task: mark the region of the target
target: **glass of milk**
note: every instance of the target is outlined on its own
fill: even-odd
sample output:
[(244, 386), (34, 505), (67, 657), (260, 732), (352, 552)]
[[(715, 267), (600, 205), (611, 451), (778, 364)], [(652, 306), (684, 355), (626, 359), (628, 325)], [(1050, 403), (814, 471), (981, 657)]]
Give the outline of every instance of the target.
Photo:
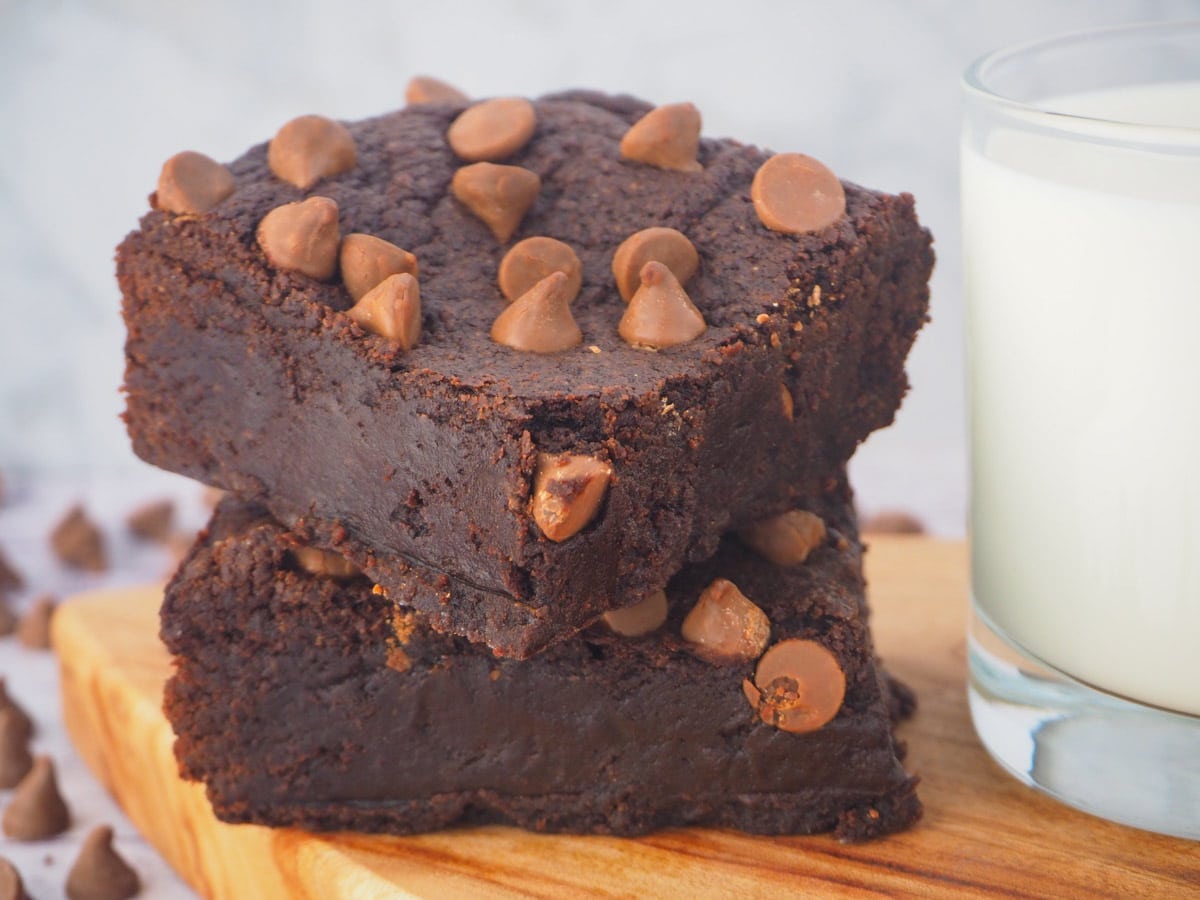
[(1129, 26), (1054, 39), (991, 54), (965, 73), (965, 123), (961, 147), (971, 451), (972, 622), (969, 642), (970, 702), (977, 733), (996, 760), (1022, 780), (1095, 815), (1143, 828), (1200, 840), (1200, 22)]

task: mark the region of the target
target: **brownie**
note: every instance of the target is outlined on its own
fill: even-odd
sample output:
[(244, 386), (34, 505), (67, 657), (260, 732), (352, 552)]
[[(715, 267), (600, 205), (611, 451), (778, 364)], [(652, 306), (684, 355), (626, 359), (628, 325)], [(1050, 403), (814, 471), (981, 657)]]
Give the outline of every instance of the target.
[[(689, 565), (669, 582), (666, 623), (642, 637), (622, 637), (602, 622), (526, 661), (497, 658), (484, 647), (431, 629), (423, 615), (397, 606), (362, 576), (343, 579), (311, 574), (297, 564), (298, 539), (257, 509), (227, 499), (167, 589), (161, 633), (177, 664), (165, 694), (165, 708), (178, 736), (175, 748), (184, 776), (204, 782), (215, 813), (224, 821), (404, 834), (448, 827), (506, 823), (537, 831), (633, 835), (674, 826), (707, 825), (774, 834), (834, 831), (844, 839), (865, 839), (909, 826), (920, 814), (914, 779), (901, 766), (892, 726), (913, 709), (911, 693), (885, 675), (874, 657), (866, 617), (861, 561), (847, 491), (811, 503), (830, 525), (827, 537), (803, 565), (781, 569), (728, 537), (704, 563)], [(768, 723), (750, 702), (746, 686), (757, 676), (755, 662), (707, 662), (681, 634), (681, 623), (701, 592), (717, 578), (730, 579), (767, 614), (771, 649), (798, 638), (826, 647), (845, 676), (844, 699), (823, 727), (797, 734)]]
[[(443, 137), (463, 104), (429, 103), (346, 126), (357, 146), (357, 164), (305, 191), (272, 176), (262, 144), (229, 165), (236, 190), (208, 213), (184, 216), (153, 208), (117, 250), (118, 273), (127, 325), (126, 418), (135, 452), (146, 461), (258, 501), (282, 521), (354, 559), (392, 598), (419, 609), (440, 630), (485, 642), (502, 655), (523, 659), (589, 625), (614, 604), (650, 595), (685, 565), (711, 557), (724, 533), (794, 506), (798, 497), (815, 492), (872, 430), (889, 424), (907, 386), (902, 364), (927, 311), (932, 249), (908, 195), (892, 196), (845, 184), (846, 214), (821, 231), (796, 235), (768, 230), (756, 215), (750, 184), (769, 153), (729, 140), (701, 140), (698, 172), (669, 171), (620, 158), (618, 146), (627, 129), (650, 107), (631, 98), (576, 92), (539, 99), (534, 137), (505, 162), (536, 172), (542, 188), (511, 239), (503, 244), (448, 188), (461, 164)], [(421, 339), (411, 350), (362, 329), (346, 313), (353, 302), (340, 280), (321, 281), (270, 265), (256, 241), (257, 225), (274, 207), (309, 196), (336, 200), (341, 231), (375, 234), (415, 254), (420, 266)], [(670, 226), (690, 238), (701, 262), (685, 288), (709, 326), (699, 338), (655, 353), (629, 345), (616, 330), (624, 305), (610, 269), (615, 249), (627, 236), (648, 226)], [(584, 336), (581, 346), (555, 354), (519, 352), (490, 340), (489, 329), (505, 303), (496, 282), (499, 262), (514, 242), (538, 234), (569, 243), (581, 260), (583, 289), (570, 308)], [(612, 468), (600, 510), (583, 530), (566, 540), (549, 540), (535, 521), (530, 502), (540, 454), (586, 454)]]

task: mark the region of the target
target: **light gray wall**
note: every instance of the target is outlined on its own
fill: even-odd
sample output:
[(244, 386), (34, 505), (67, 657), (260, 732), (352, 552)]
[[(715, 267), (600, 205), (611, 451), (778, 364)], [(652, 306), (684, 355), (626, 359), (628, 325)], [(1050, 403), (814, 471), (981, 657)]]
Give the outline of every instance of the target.
[(155, 0), (0, 2), (0, 448), (0, 468), (134, 467), (119, 421), (122, 335), (111, 250), (143, 211), (163, 159), (184, 148), (229, 160), (298, 113), (315, 112), (350, 119), (398, 107), (409, 75), (433, 73), (478, 96), (515, 93), (533, 95), (573, 85), (632, 92), (657, 102), (693, 100), (704, 113), (705, 132), (817, 156), (850, 181), (917, 195), (919, 212), (938, 238), (933, 316), (911, 359), (913, 390), (894, 428), (869, 440), (854, 465), (863, 507), (911, 508), (944, 533), (961, 533), (965, 514), (960, 268), (957, 205), (958, 75), (971, 59), (997, 46), (1106, 23), (1200, 17), (1197, 0), (927, 2), (704, 2), (517, 0), (482, 3), (165, 3)]

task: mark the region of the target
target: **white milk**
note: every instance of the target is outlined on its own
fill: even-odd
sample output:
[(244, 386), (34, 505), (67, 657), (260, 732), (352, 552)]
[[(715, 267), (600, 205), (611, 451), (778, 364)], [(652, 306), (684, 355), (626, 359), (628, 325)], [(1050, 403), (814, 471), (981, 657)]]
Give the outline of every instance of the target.
[[(1146, 703), (1200, 715), (1200, 152), (1183, 155), (1064, 141), (1059, 136), (1007, 129), (991, 132), (985, 158), (976, 147), (963, 146), (964, 249), (967, 266), (968, 344), (972, 417), (972, 540), (974, 597), (991, 621), (1028, 652), (1086, 683)], [(1190, 83), (1066, 98), (1051, 107), (1078, 114), (1200, 127), (1200, 84)], [(1111, 128), (1095, 122), (1092, 133), (1111, 138)], [(1164, 145), (1181, 137), (1162, 131)]]

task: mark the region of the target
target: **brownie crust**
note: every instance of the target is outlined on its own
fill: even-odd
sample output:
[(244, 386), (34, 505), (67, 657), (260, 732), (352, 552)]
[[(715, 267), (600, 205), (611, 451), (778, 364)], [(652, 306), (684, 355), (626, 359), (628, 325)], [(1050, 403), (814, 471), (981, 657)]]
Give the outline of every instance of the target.
[[(799, 496), (817, 491), (872, 430), (889, 424), (907, 386), (902, 363), (927, 312), (931, 238), (915, 219), (912, 200), (847, 185), (847, 215), (820, 233), (795, 236), (768, 231), (756, 218), (748, 188), (765, 152), (727, 140), (702, 140), (700, 174), (662, 171), (618, 158), (620, 136), (648, 107), (635, 100), (576, 92), (537, 101), (538, 132), (511, 162), (539, 173), (543, 190), (511, 241), (502, 245), (447, 190), (458, 163), (442, 137), (462, 105), (428, 104), (348, 126), (357, 144), (359, 165), (304, 192), (271, 176), (262, 145), (230, 165), (238, 190), (208, 215), (183, 217), (152, 210), (117, 251), (127, 325), (127, 421), (135, 452), (149, 462), (262, 502), (282, 521), (350, 557), (395, 599), (424, 611), (435, 628), (486, 643), (502, 655), (523, 659), (589, 625), (608, 607), (651, 594), (685, 564), (712, 556), (723, 533), (791, 507)], [(311, 194), (338, 202), (342, 233), (369, 231), (415, 253), (420, 262), (424, 337), (408, 354), (359, 328), (343, 313), (352, 303), (344, 287), (270, 267), (255, 242), (256, 225), (270, 209)], [(628, 234), (651, 225), (675, 227), (692, 239), (701, 267), (686, 288), (710, 325), (701, 339), (656, 353), (632, 348), (616, 335), (623, 304), (610, 273), (613, 251)], [(495, 281), (500, 260), (511, 242), (543, 234), (570, 243), (583, 263), (583, 290), (572, 306), (585, 346), (553, 356), (515, 352), (488, 339), (490, 323), (505, 305)], [(610, 462), (614, 473), (604, 506), (586, 530), (559, 544), (544, 538), (530, 515), (530, 493), (539, 453), (586, 453)]]
[[(800, 568), (780, 569), (728, 538), (710, 561), (688, 567), (670, 582), (668, 622), (644, 638), (622, 637), (601, 623), (525, 662), (495, 658), (486, 648), (432, 630), (420, 614), (397, 607), (362, 578), (341, 581), (302, 572), (291, 555), (298, 539), (254, 509), (226, 502), (167, 590), (161, 632), (178, 665), (166, 691), (165, 708), (178, 736), (176, 750), (184, 775), (204, 782), (217, 815), (226, 821), (405, 834), (453, 826), (506, 823), (537, 831), (633, 835), (674, 826), (707, 825), (774, 834), (834, 831), (843, 839), (863, 839), (907, 827), (921, 814), (915, 783), (900, 765), (892, 725), (912, 710), (911, 694), (881, 673), (870, 646), (860, 562), (848, 506), (830, 500), (820, 507), (832, 529), (828, 539)], [(832, 721), (810, 734), (789, 734), (761, 721), (743, 694), (742, 681), (753, 676), (754, 661), (718, 666), (694, 656), (680, 635), (680, 622), (702, 589), (718, 576), (731, 579), (768, 614), (772, 643), (795, 637), (818, 641), (835, 655), (846, 676), (845, 701)]]

